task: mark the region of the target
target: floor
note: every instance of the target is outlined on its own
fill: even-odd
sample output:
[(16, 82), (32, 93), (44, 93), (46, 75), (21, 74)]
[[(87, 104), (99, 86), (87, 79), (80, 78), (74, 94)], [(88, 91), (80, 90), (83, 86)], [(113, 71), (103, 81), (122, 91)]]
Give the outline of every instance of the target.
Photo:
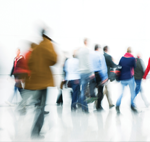
[[(135, 101), (138, 109), (138, 113), (136, 114), (131, 111), (129, 106), (130, 102), (130, 93), (128, 86), (125, 91), (121, 106), (121, 114), (117, 115), (115, 108), (109, 109), (107, 100), (105, 95), (102, 104), (104, 110), (100, 112), (96, 111), (94, 103), (90, 103), (88, 106), (90, 111), (89, 114), (85, 114), (79, 109), (75, 112), (71, 112), (70, 106), (71, 100), (69, 92), (72, 90), (68, 89), (64, 89), (63, 92), (64, 106), (57, 106), (55, 103), (58, 93), (58, 87), (50, 88), (49, 89), (47, 100), (47, 104), (45, 110), (51, 112), (45, 116), (44, 124), (40, 134), (44, 136), (44, 138), (37, 141), (69, 141), (67, 142), (73, 141), (77, 142), (88, 141), (150, 141), (150, 134), (149, 136), (150, 128), (150, 120), (149, 122), (150, 114), (150, 108), (145, 106), (140, 95), (138, 95)], [(4, 142), (7, 141), (34, 141), (27, 137), (30, 133), (29, 129), (30, 125), (33, 121), (32, 114), (31, 110), (26, 117), (18, 117), (15, 113), (15, 107), (8, 106), (5, 102), (10, 96), (13, 92), (13, 87), (14, 83), (13, 79), (5, 76), (0, 78), (0, 132), (0, 141)], [(120, 92), (120, 84), (116, 82), (112, 82), (110, 86), (111, 95), (113, 102), (116, 102), (118, 96)], [(143, 88), (145, 96), (150, 103), (150, 99), (149, 92), (150, 92), (149, 87), (150, 81), (143, 81)], [(18, 92), (17, 98), (14, 98), (14, 103), (19, 102), (21, 99)], [(15, 137), (20, 133), (25, 135), (17, 139)]]

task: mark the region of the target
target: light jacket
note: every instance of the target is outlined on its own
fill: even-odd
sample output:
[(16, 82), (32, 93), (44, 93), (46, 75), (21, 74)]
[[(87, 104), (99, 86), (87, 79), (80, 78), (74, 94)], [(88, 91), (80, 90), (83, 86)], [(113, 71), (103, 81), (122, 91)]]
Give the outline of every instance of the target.
[(97, 51), (95, 51), (90, 54), (91, 60), (92, 64), (91, 62), (92, 66), (93, 72), (97, 72), (97, 70), (100, 74), (100, 78), (101, 76), (102, 81), (108, 78), (107, 69), (106, 62), (104, 56), (104, 55)]

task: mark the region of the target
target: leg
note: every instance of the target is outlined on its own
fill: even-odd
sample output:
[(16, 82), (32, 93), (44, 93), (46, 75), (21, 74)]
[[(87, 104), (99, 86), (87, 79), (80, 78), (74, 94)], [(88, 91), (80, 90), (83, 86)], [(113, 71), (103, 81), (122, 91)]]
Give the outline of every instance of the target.
[(89, 79), (89, 75), (91, 74), (81, 74), (81, 82), (82, 88), (80, 98), (81, 103), (82, 107), (82, 110), (88, 112), (88, 108), (87, 103), (85, 100), (86, 97), (85, 96), (86, 89)]
[(126, 85), (125, 83), (121, 81), (122, 88), (122, 92), (118, 99), (116, 103), (116, 107), (120, 107), (121, 102), (123, 95), (124, 89)]
[(136, 85), (135, 92), (135, 98), (140, 91), (141, 89), (141, 80), (135, 80)]
[(40, 110), (39, 116), (38, 116), (32, 131), (31, 136), (31, 137), (35, 138), (33, 137), (39, 137), (41, 129), (43, 125), (44, 121), (44, 111), (46, 100), (47, 89), (43, 89), (45, 90), (40, 90), (40, 97), (41, 95), (44, 96), (43, 98), (42, 96), (41, 107), (39, 108)]
[(110, 108), (114, 106), (110, 97), (110, 92), (109, 94), (108, 85), (110, 84), (106, 84), (105, 87), (105, 92), (109, 105)]
[(71, 82), (72, 86), (71, 84), (73, 91), (72, 96), (72, 100), (71, 109), (76, 109), (76, 107), (78, 96), (80, 92), (80, 87), (79, 80), (75, 80), (71, 81), (72, 83)]
[(101, 104), (103, 97), (103, 86), (99, 86), (98, 89), (98, 98), (96, 108), (97, 110), (101, 110), (102, 108)]
[(129, 80), (129, 85), (131, 96), (131, 106), (134, 107), (135, 107), (134, 100), (136, 95), (135, 92), (134, 87), (135, 89), (135, 83), (134, 78), (133, 78)]
[(12, 96), (9, 98), (9, 102), (11, 103), (13, 99), (17, 92), (17, 88), (16, 83), (14, 87), (14, 92)]

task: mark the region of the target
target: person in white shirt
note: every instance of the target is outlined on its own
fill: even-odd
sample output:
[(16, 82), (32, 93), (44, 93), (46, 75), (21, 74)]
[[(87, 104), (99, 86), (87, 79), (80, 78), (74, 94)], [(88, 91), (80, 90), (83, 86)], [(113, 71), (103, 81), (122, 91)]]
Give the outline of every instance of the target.
[(88, 48), (87, 43), (88, 42), (86, 38), (84, 41), (84, 46), (78, 49), (76, 55), (77, 53), (77, 57), (79, 60), (79, 64), (80, 80), (80, 84), (82, 87), (81, 93), (80, 96), (80, 103), (82, 106), (82, 111), (86, 113), (90, 112), (88, 110), (88, 108), (85, 95), (86, 90), (88, 83), (90, 79), (91, 76), (92, 78), (92, 70), (90, 56), (90, 52)]
[(71, 110), (73, 111), (77, 109), (76, 106), (78, 99), (78, 97), (80, 93), (80, 82), (79, 67), (79, 61), (75, 56), (74, 54), (73, 57), (68, 59), (66, 62), (65, 66), (66, 76), (65, 80), (69, 81), (68, 84), (68, 86), (72, 88), (73, 92), (72, 93), (72, 97)]

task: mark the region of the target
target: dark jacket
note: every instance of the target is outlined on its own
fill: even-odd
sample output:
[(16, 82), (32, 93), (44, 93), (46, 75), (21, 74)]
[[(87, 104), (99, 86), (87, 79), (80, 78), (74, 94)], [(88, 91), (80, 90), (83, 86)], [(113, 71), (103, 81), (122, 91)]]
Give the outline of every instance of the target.
[(142, 59), (138, 58), (136, 58), (136, 68), (134, 70), (134, 76), (135, 80), (141, 80), (144, 74), (145, 69), (144, 66)]
[(118, 66), (112, 61), (112, 57), (108, 54), (105, 52), (104, 51), (104, 55), (107, 67), (108, 77), (109, 77), (110, 68), (113, 68)]
[(121, 80), (126, 80), (131, 79), (134, 75), (134, 69), (136, 66), (136, 61), (134, 57), (132, 55), (131, 57), (123, 56), (120, 61), (119, 64), (122, 68), (121, 70), (120, 79)]

